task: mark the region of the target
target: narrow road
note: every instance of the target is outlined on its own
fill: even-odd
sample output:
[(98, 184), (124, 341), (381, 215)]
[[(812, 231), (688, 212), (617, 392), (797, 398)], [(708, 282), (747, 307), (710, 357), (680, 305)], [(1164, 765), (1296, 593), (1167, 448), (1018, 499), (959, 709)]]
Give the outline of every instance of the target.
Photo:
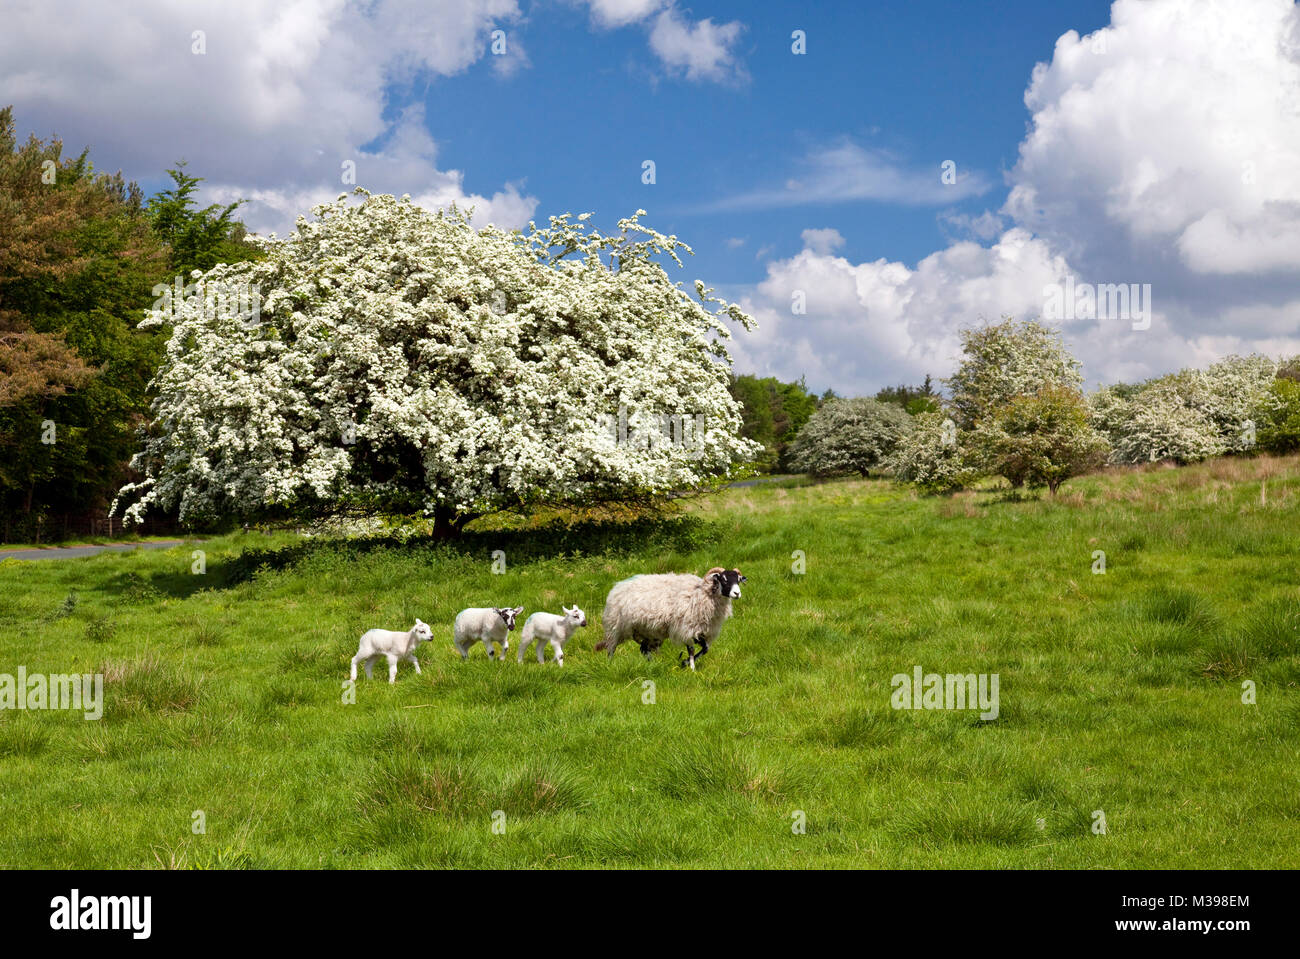
[(783, 474), (756, 478), (744, 481), (740, 481), (727, 484), (727, 488), (740, 488), (756, 486), (762, 484), (796, 478), (797, 474)]
[(23, 549), (0, 550), (0, 560), (8, 559), (31, 560), (74, 558), (90, 556), (106, 551), (126, 552), (137, 548), (152, 549), (163, 549), (183, 544), (185, 540), (168, 540), (133, 543)]

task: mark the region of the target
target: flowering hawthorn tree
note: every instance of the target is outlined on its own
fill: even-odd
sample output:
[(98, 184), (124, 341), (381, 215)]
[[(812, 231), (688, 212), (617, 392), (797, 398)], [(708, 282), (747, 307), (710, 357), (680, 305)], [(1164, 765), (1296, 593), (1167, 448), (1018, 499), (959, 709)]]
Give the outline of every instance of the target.
[(945, 383), (950, 392), (950, 404), (960, 428), (967, 429), (989, 417), (1018, 396), (1033, 395), (1046, 386), (1058, 385), (1078, 390), (1082, 384), (1080, 365), (1065, 348), (1059, 332), (1033, 320), (1018, 321), (1005, 316), (1001, 323), (961, 331), (963, 357), (958, 369)]
[(1255, 419), (1272, 383), (1278, 364), (1265, 357), (1256, 355), (1247, 357), (1229, 356), (1204, 370), (1186, 369), (1148, 382), (1134, 395), (1127, 398), (1106, 387), (1090, 396), (1093, 424), (1111, 439), (1114, 462), (1130, 464), (1165, 459), (1188, 463), (1219, 455), (1247, 451), (1255, 447)]
[[(696, 281), (694, 299), (654, 259), (662, 253), (680, 266), (685, 243), (640, 225), (638, 215), (619, 221), (619, 233), (604, 235), (566, 214), (524, 231), (475, 230), (463, 211), (428, 212), (401, 198), (358, 191), (359, 204), (343, 197), (315, 209), (316, 221), (300, 218), (291, 237), (263, 241), (267, 259), (197, 271), (191, 296), (164, 295), (141, 325), (173, 324), (165, 358), (155, 378), (154, 419), (133, 465), (145, 475), (120, 493), (127, 520), (139, 520), (150, 506), (178, 508), (182, 520), (269, 514), (318, 515), (350, 510), (431, 515), (436, 532), (455, 534), (469, 520), (491, 512), (550, 504), (654, 502), (671, 492), (700, 486), (757, 451), (741, 434), (741, 413), (730, 394), (726, 318), (752, 329), (753, 320)], [(260, 310), (235, 309), (215, 291), (251, 290)]]
[(962, 489), (977, 478), (977, 471), (970, 465), (976, 460), (970, 445), (970, 433), (959, 429), (946, 411), (923, 411), (914, 417), (913, 429), (903, 436), (884, 465), (899, 480), (909, 482), (929, 493), (950, 493)]
[(790, 462), (796, 470), (819, 476), (854, 473), (867, 476), (872, 469), (881, 467), (900, 441), (912, 428), (912, 417), (900, 407), (866, 398), (832, 399), (815, 412), (797, 435), (790, 448)]

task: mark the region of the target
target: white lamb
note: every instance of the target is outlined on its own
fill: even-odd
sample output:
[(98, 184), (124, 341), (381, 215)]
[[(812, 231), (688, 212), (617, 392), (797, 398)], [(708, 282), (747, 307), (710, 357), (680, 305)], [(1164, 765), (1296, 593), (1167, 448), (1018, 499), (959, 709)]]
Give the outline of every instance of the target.
[(549, 642), (554, 652), (554, 659), (562, 667), (564, 663), (564, 646), (574, 631), (579, 627), (587, 626), (586, 614), (576, 605), (571, 608), (562, 607), (564, 616), (545, 612), (536, 612), (530, 616), (523, 627), (518, 654), (518, 662), (523, 663), (525, 652), (535, 640), (537, 644), (537, 659), (539, 663), (545, 663), (545, 642)]
[(458, 613), (454, 623), (453, 642), (462, 659), (467, 660), (470, 647), (481, 640), (485, 644), (490, 659), (494, 658), (494, 643), (501, 645), (501, 661), (509, 650), (508, 633), (514, 629), (517, 616), (523, 611), (523, 606), (512, 608), (467, 608)]
[(422, 671), (413, 653), (419, 643), (431, 641), (432, 635), (430, 627), (417, 618), (411, 630), (404, 632), (381, 629), (371, 629), (361, 637), (358, 652), (352, 659), (350, 677), (353, 682), (357, 679), (357, 665), (364, 659), (366, 679), (372, 679), (373, 662), (381, 656), (387, 657), (389, 665), (389, 683), (395, 683), (398, 659), (405, 659), (414, 665), (417, 675)]

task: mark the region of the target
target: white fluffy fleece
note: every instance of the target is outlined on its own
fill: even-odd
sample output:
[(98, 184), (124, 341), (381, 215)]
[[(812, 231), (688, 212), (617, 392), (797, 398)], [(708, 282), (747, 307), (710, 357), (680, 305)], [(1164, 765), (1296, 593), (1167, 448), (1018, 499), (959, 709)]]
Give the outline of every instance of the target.
[(395, 682), (398, 661), (403, 658), (414, 665), (417, 674), (422, 672), (413, 652), (420, 643), (432, 640), (431, 628), (417, 618), (411, 630), (404, 632), (381, 629), (371, 629), (361, 637), (357, 654), (352, 658), (350, 679), (357, 680), (357, 664), (364, 660), (366, 679), (372, 679), (373, 661), (382, 656), (387, 658), (389, 665), (389, 683)]
[(548, 641), (554, 652), (554, 660), (562, 667), (564, 663), (564, 646), (576, 628), (587, 626), (586, 614), (576, 605), (571, 608), (562, 607), (564, 616), (545, 612), (536, 612), (530, 616), (523, 627), (518, 654), (518, 662), (522, 663), (526, 651), (533, 642), (537, 643), (537, 659), (540, 664), (545, 662), (545, 645)]
[(732, 600), (741, 596), (739, 584), (746, 580), (738, 571), (713, 568), (703, 577), (687, 574), (659, 574), (635, 576), (615, 584), (608, 596), (602, 619), (605, 639), (596, 649), (606, 648), (611, 657), (619, 644), (628, 639), (636, 640), (647, 656), (666, 641), (671, 641), (684, 647), (691, 669), (695, 669), (696, 645), (703, 656), (718, 635), (726, 619), (732, 615)]

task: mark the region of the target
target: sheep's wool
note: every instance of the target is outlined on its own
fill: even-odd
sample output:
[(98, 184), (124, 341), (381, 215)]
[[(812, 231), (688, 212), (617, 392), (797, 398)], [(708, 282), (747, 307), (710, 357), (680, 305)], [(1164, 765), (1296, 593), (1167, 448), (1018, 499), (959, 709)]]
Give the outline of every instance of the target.
[(706, 580), (691, 574), (655, 574), (637, 576), (617, 583), (609, 592), (603, 616), (603, 623), (608, 649), (628, 639), (670, 640), (682, 645), (696, 642), (702, 637), (710, 641), (717, 636), (726, 618), (732, 615), (731, 599), (715, 591)]

